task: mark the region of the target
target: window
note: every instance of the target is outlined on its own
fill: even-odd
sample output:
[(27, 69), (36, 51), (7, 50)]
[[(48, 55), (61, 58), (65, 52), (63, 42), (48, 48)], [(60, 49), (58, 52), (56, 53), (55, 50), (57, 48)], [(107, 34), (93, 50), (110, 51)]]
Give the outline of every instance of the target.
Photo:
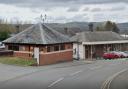
[(44, 51), (43, 47), (40, 47), (40, 51)]
[(30, 51), (34, 51), (34, 47), (31, 46), (30, 49)]
[(52, 51), (50, 50), (50, 46), (47, 47), (47, 52), (48, 52)]
[(55, 45), (57, 46), (54, 46), (54, 51), (59, 51), (59, 45)]
[(13, 50), (13, 46), (9, 45), (11, 46), (8, 46), (8, 50)]
[(68, 44), (67, 49), (70, 49), (71, 47), (71, 45), (69, 45)]
[(47, 52), (57, 51), (61, 50), (65, 50), (65, 45), (63, 44), (59, 45), (57, 45), (47, 46)]
[(19, 51), (19, 46), (15, 45), (9, 45), (8, 48), (10, 50)]
[(25, 51), (25, 47), (23, 45), (20, 49), (23, 51)]
[(65, 50), (65, 45), (63, 44), (64, 45), (60, 45), (60, 50)]

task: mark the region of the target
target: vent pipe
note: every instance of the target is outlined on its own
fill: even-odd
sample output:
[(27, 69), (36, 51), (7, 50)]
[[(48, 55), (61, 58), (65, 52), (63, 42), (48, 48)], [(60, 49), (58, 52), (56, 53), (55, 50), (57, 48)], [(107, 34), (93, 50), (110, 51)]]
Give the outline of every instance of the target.
[(89, 23), (88, 27), (89, 25), (89, 31), (93, 32), (94, 31), (93, 27), (93, 23)]

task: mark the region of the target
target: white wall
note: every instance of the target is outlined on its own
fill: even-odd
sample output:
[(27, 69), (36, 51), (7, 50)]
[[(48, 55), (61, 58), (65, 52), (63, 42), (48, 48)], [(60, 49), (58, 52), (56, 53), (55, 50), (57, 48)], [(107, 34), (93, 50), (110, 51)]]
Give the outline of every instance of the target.
[[(77, 60), (78, 56), (80, 60), (83, 60), (85, 57), (85, 51), (83, 50), (85, 50), (83, 45), (79, 43), (78, 45), (78, 43), (74, 43), (73, 46), (73, 58), (76, 58)], [(76, 52), (75, 54), (75, 50), (76, 48)]]
[(73, 43), (73, 58), (77, 58), (77, 51), (78, 51), (77, 47), (77, 43)]
[(86, 52), (83, 50), (85, 50), (83, 45), (81, 44), (79, 44), (79, 52), (80, 60), (83, 60), (85, 55), (84, 53)]

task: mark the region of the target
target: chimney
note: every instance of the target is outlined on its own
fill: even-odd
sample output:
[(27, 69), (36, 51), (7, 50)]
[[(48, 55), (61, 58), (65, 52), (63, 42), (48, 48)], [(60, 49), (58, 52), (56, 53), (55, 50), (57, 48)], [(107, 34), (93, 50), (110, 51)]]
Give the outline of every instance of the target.
[(89, 25), (89, 31), (93, 32), (93, 23), (89, 23), (88, 27)]
[(18, 25), (16, 25), (16, 33), (19, 33), (20, 31), (20, 26)]
[(68, 28), (66, 27), (64, 28), (65, 34), (69, 35), (68, 34)]

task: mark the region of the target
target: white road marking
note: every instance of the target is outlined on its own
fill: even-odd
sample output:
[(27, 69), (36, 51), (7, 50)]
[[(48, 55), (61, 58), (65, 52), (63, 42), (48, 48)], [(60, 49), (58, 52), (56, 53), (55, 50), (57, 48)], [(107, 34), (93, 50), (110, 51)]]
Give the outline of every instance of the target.
[(64, 79), (64, 77), (60, 78), (52, 83), (53, 84), (51, 84), (47, 87), (49, 88), (53, 86)]
[(81, 72), (84, 72), (81, 70), (76, 72), (75, 72), (69, 75), (72, 76), (73, 76)]
[(124, 72), (128, 70), (128, 69), (125, 69), (123, 70), (119, 72), (118, 72), (112, 76), (107, 79), (103, 84), (101, 87), (101, 89), (110, 89), (111, 82), (119, 75)]
[(98, 66), (90, 68), (92, 70), (97, 69), (103, 67), (101, 66)]

